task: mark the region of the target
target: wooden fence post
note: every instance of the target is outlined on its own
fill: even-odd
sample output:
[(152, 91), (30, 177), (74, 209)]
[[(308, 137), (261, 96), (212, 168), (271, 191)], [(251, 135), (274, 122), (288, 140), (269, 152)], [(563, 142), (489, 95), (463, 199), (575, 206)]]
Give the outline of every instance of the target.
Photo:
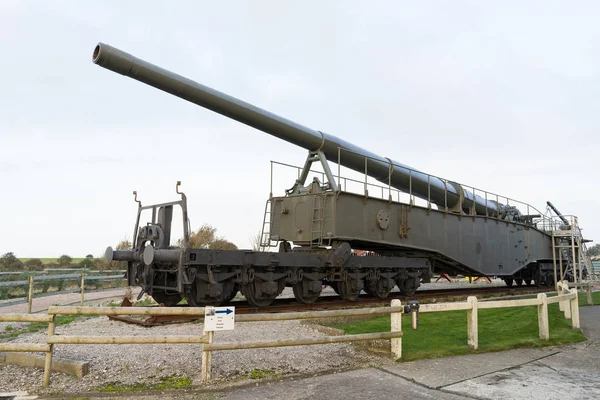
[(592, 286), (591, 282), (589, 281), (588, 280), (586, 289), (587, 299), (587, 304), (589, 305), (593, 305)]
[[(49, 349), (46, 355), (44, 370), (43, 386), (47, 388), (50, 384), (50, 378), (52, 362), (53, 354), (53, 349), (54, 345), (50, 343)], [(52, 321), (48, 325), (48, 337), (53, 336), (55, 331), (55, 323), (56, 315), (52, 315)]]
[[(564, 294), (563, 285), (563, 281), (559, 281), (558, 283), (557, 281), (557, 295), (560, 296)], [(559, 304), (559, 311), (564, 313), (565, 311), (565, 303), (562, 301), (561, 301), (557, 304)]]
[[(402, 358), (402, 337), (397, 338), (391, 338), (391, 351), (393, 356), (396, 361)], [(402, 332), (402, 311), (394, 313), (391, 313), (391, 332)], [(391, 302), (391, 307), (401, 307), (401, 301), (398, 299), (393, 299)]]
[(27, 298), (28, 304), (27, 313), (30, 314), (31, 314), (32, 308), (33, 288), (33, 282), (34, 278), (33, 276), (29, 276), (29, 283), (28, 300)]
[(83, 306), (84, 304), (84, 296), (85, 280), (85, 276), (83, 272), (81, 274), (81, 284), (80, 293), (80, 306)]
[[(571, 319), (571, 308), (569, 300), (566, 300), (561, 303), (563, 303), (565, 319)], [(568, 281), (564, 280), (563, 283), (563, 294), (568, 294), (570, 293)]]
[(578, 298), (578, 293), (577, 288), (574, 288), (574, 292), (575, 296), (570, 302), (571, 314), (572, 318), (572, 328), (575, 329), (579, 329), (580, 327), (579, 311)]
[(468, 328), (468, 344), (471, 349), (476, 350), (478, 349), (478, 302), (477, 298), (473, 296), (468, 296), (467, 301), (471, 306), (471, 308), (467, 310)]
[(539, 335), (540, 340), (549, 340), (549, 331), (548, 310), (547, 297), (545, 293), (540, 293), (537, 297), (540, 302), (538, 306), (538, 315)]
[[(211, 370), (212, 352), (205, 350), (203, 345), (202, 362), (202, 372), (201, 370), (202, 378), (202, 383), (205, 384), (211, 379)], [(212, 344), (214, 337), (214, 331), (203, 331), (203, 335), (208, 334), (208, 344)]]

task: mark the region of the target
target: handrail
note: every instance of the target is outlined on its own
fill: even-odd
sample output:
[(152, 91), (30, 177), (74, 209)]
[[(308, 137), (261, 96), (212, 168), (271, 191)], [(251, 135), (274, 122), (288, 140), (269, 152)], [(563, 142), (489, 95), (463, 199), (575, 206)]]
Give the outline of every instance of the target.
[[(460, 184), (435, 175), (424, 173), (390, 161), (390, 177), (394, 169), (398, 168), (408, 171), (409, 179), (409, 191), (407, 192), (393, 188), (389, 185), (386, 186), (368, 182), (367, 180), (360, 180), (341, 175), (341, 165), (338, 159), (338, 165), (337, 182), (339, 191), (347, 191), (347, 183), (361, 184), (364, 188), (364, 195), (385, 200), (392, 200), (397, 199), (397, 202), (401, 202), (400, 197), (402, 193), (408, 195), (408, 200), (406, 204), (415, 205), (414, 200), (416, 196), (412, 192), (412, 173), (417, 172), (428, 177), (430, 182), (432, 177), (443, 182), (446, 188), (444, 201), (446, 205), (445, 211), (448, 212), (447, 200), (448, 194), (448, 186), (452, 186), (453, 183), (458, 184), (474, 198), (481, 195), (486, 200), (493, 200), (498, 203), (508, 206), (520, 206), (528, 215), (537, 214), (541, 217), (532, 218), (531, 222), (534, 227), (540, 230), (547, 231), (558, 230), (559, 226), (554, 216), (548, 216), (532, 205), (506, 196), (502, 196), (492, 192), (477, 188), (473, 186)], [(295, 169), (300, 173), (303, 168), (299, 166), (277, 161), (271, 161), (271, 170), (270, 193), (273, 193), (273, 165), (278, 165)], [(363, 155), (348, 149), (338, 148), (339, 158), (343, 152), (348, 152), (365, 158), (365, 160), (376, 160), (375, 158)], [(486, 208), (487, 217), (492, 218), (500, 219), (497, 212), (492, 212)], [(326, 174), (322, 171), (310, 169), (309, 172), (321, 175), (323, 182)], [(428, 199), (420, 199), (425, 203), (427, 208), (431, 208), (432, 203), (430, 195)], [(570, 217), (576, 220), (575, 216), (564, 215), (564, 217)], [(380, 190), (370, 191), (368, 188), (375, 188)], [(371, 196), (372, 193), (376, 193), (376, 196)], [(366, 178), (369, 175), (365, 173)], [(376, 178), (368, 177), (372, 179)]]

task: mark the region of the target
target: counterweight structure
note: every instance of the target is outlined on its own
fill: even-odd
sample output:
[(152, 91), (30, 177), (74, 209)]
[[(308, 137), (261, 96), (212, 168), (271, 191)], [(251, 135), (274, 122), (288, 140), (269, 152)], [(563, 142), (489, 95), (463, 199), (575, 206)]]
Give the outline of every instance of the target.
[[(504, 197), (427, 174), (393, 160), (368, 151), (330, 134), (308, 128), (156, 66), (101, 42), (94, 50), (93, 63), (164, 91), (306, 149), (309, 154), (298, 178), (284, 196), (268, 198), (264, 235), (265, 244), (277, 243), (279, 248), (277, 252), (227, 251), (188, 248), (187, 200), (183, 193), (177, 202), (139, 207), (132, 249), (123, 251), (106, 250), (107, 260), (128, 261), (128, 278), (131, 285), (139, 285), (161, 303), (168, 305), (175, 304), (184, 296), (191, 305), (219, 304), (228, 301), (240, 290), (255, 306), (268, 306), (289, 285), (298, 301), (308, 304), (317, 300), (324, 284), (331, 285), (344, 299), (353, 300), (363, 291), (384, 299), (396, 285), (403, 294), (410, 295), (435, 272), (476, 276), (500, 276), (509, 284), (552, 284), (566, 260), (556, 260), (558, 252), (553, 234), (564, 225), (562, 218), (544, 215), (531, 206)], [(354, 193), (342, 190), (342, 177), (332, 173), (328, 159), (341, 166), (362, 173), (382, 183), (387, 189), (388, 198), (369, 196), (366, 183), (364, 193)], [(173, 209), (177, 206), (182, 208), (185, 247), (171, 247), (170, 238)], [(307, 182), (314, 161), (323, 167), (323, 182), (317, 179)], [(152, 210), (152, 221), (140, 227), (140, 216), (143, 210)], [(354, 250), (367, 251), (371, 256), (358, 257)], [(573, 246), (572, 260), (580, 258)], [(407, 201), (399, 201), (400, 193), (407, 195)], [(415, 198), (423, 199), (418, 205)]]

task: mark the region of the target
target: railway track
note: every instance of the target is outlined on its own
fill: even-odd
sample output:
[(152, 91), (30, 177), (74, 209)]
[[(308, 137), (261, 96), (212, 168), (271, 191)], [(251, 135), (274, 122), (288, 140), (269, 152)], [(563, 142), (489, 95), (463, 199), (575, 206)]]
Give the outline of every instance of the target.
[[(385, 299), (377, 298), (364, 294), (354, 301), (343, 300), (338, 295), (321, 296), (314, 304), (302, 304), (297, 302), (295, 298), (283, 298), (277, 299), (267, 308), (251, 307), (246, 301), (233, 301), (227, 304), (235, 307), (236, 314), (272, 313), (325, 310), (349, 308), (385, 306), (393, 299), (399, 299), (404, 301), (413, 300), (428, 302), (452, 299), (457, 300), (471, 296), (477, 296), (481, 298), (503, 296), (520, 296), (545, 292), (552, 289), (547, 287), (521, 286), (519, 287), (481, 287), (454, 289), (438, 289), (417, 291), (413, 296), (404, 296), (397, 292), (391, 294)], [(120, 316), (109, 316), (109, 319), (145, 326), (153, 326), (195, 320), (199, 318), (194, 316), (154, 316), (142, 319)], [(124, 300), (123, 306), (131, 305), (128, 300)]]

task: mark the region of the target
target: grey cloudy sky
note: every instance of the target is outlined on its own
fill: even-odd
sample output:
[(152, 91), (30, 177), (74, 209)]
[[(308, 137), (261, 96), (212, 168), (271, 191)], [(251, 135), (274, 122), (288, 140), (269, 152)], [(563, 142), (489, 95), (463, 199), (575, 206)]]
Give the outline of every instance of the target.
[[(131, 237), (136, 207), (130, 193), (135, 188), (145, 203), (177, 199), (173, 184), (180, 179), (188, 196), (192, 227), (208, 223), (240, 247), (249, 247), (249, 237), (261, 228), (265, 201), (269, 193), (269, 160), (302, 164), (306, 151), (132, 80), (93, 65), (91, 55), (96, 42), (105, 42), (153, 63), (315, 129), (322, 130), (426, 172), (524, 201), (544, 211), (549, 199), (565, 214), (577, 214), (586, 236), (600, 241), (598, 162), (600, 27), (598, 2), (540, 1), (489, 2), (339, 1), (162, 1), (0, 1), (0, 168), (2, 224), (0, 231), (0, 253), (11, 251), (22, 257), (37, 257), (100, 255), (105, 247)], [(273, 189), (280, 194), (294, 182), (284, 181)]]

